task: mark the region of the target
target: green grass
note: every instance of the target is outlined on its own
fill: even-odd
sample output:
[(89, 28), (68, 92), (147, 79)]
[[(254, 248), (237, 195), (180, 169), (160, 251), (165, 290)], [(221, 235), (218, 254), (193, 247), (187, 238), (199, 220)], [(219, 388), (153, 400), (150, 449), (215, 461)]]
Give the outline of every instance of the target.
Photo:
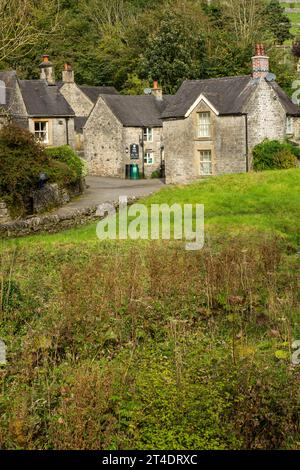
[[(143, 200), (146, 205), (167, 203), (171, 205), (175, 203), (184, 204), (205, 204), (205, 224), (207, 233), (217, 235), (235, 235), (248, 233), (261, 232), (275, 234), (295, 245), (299, 244), (300, 222), (300, 169), (295, 170), (274, 171), (236, 175), (229, 175), (216, 177), (185, 186), (166, 187), (156, 194)], [(44, 245), (78, 243), (98, 244), (96, 233), (96, 224), (94, 223), (79, 228), (52, 235), (38, 235), (19, 240), (20, 245), (40, 244)]]
[(98, 241), (94, 224), (52, 235), (40, 235), (2, 242), (0, 281), (0, 336), (8, 347), (8, 364), (0, 367), (0, 449), (188, 449), (300, 449), (299, 400), (300, 367), (291, 366), (291, 343), (300, 336), (297, 278), (299, 270), (298, 240), (299, 224), (299, 169), (243, 175), (223, 176), (185, 186), (168, 187), (143, 201), (149, 206), (153, 203), (203, 203), (206, 211), (207, 245), (199, 252), (187, 252), (180, 241)]

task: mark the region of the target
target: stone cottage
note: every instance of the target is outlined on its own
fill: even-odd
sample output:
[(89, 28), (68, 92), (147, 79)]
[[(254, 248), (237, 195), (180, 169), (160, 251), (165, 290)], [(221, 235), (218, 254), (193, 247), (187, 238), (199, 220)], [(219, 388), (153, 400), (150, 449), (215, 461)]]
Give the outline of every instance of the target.
[(43, 56), (43, 61), (40, 66), (40, 80), (20, 80), (15, 71), (5, 72), (0, 72), (0, 81), (2, 92), (2, 103), (0, 103), (0, 115), (2, 115), (2, 122), (11, 119), (22, 127), (27, 128), (34, 134), (39, 141), (46, 145), (53, 146), (58, 146), (67, 144), (73, 147), (75, 146), (75, 131), (74, 124), (75, 114), (61, 93), (55, 81), (54, 70), (48, 56)]
[(288, 138), (298, 144), (300, 140), (300, 116), (299, 107), (293, 103), (275, 81), (276, 77), (269, 73), (269, 59), (265, 54), (263, 46), (259, 44), (256, 48), (256, 54), (253, 58), (253, 74), (249, 76), (230, 77), (214, 79), (189, 81), (184, 82), (172, 101), (162, 113), (166, 171), (166, 183), (182, 183), (203, 177), (228, 173), (239, 173), (249, 171), (252, 165), (251, 152), (254, 146), (267, 138), (281, 140)]
[(60, 92), (73, 110), (75, 114), (75, 148), (80, 155), (84, 156), (83, 150), (84, 146), (83, 139), (83, 128), (98, 99), (101, 94), (108, 94), (113, 95), (118, 94), (117, 90), (113, 87), (108, 87), (104, 86), (100, 87), (92, 86), (78, 86), (75, 82), (74, 72), (70, 64), (66, 63), (62, 74), (62, 81), (58, 83)]
[(95, 105), (100, 94), (118, 94), (114, 87), (77, 86), (74, 79), (74, 72), (70, 64), (65, 64), (61, 81), (56, 81), (54, 65), (50, 61), (48, 55), (44, 55), (40, 68), (40, 80), (20, 80), (15, 71), (0, 72), (0, 125), (10, 118), (19, 125), (30, 130), (43, 144), (51, 146), (70, 145), (83, 155), (83, 126)]
[(153, 90), (149, 89), (147, 95), (134, 96), (116, 95), (100, 95), (96, 104), (84, 127), (85, 157), (91, 174), (101, 176), (125, 177), (127, 166), (135, 162), (139, 167), (140, 173), (148, 177), (160, 170), (164, 160), (162, 113), (172, 97), (162, 95), (162, 91), (155, 82)]

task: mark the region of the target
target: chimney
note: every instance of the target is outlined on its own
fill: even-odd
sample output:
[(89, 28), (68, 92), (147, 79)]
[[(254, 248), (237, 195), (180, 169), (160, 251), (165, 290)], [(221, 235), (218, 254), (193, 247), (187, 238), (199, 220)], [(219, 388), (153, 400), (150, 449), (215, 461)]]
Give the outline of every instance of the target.
[(159, 87), (158, 80), (154, 80), (153, 85), (152, 92), (151, 94), (156, 98), (160, 100), (164, 99), (163, 98), (163, 92), (162, 88)]
[(256, 47), (255, 55), (252, 59), (253, 67), (253, 78), (255, 79), (264, 78), (268, 75), (269, 71), (269, 58), (265, 53), (265, 49), (263, 44), (257, 44)]
[(42, 57), (43, 61), (40, 65), (40, 79), (42, 80), (46, 80), (49, 86), (50, 85), (55, 85), (55, 77), (53, 64), (49, 61), (49, 55), (43, 55)]
[(65, 63), (64, 65), (64, 69), (62, 73), (62, 79), (64, 83), (74, 83), (74, 72), (72, 68), (72, 65), (68, 63)]

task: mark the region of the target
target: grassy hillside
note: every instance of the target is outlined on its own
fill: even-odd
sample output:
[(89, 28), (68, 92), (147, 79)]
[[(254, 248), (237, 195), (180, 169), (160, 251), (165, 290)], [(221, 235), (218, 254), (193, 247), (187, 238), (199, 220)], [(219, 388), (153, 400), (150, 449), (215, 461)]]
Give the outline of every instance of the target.
[(144, 202), (190, 202), (206, 203), (207, 244), (201, 252), (185, 252), (182, 242), (99, 242), (95, 236), (95, 224), (56, 235), (40, 236), (2, 243), (1, 311), (2, 318), (0, 334), (8, 346), (8, 365), (0, 367), (1, 388), (0, 403), (0, 448), (43, 449), (167, 449), (300, 449), (299, 394), (300, 366), (291, 366), (292, 341), (300, 338), (298, 274), (299, 270), (299, 170), (245, 175), (224, 176), (184, 187), (166, 188)]

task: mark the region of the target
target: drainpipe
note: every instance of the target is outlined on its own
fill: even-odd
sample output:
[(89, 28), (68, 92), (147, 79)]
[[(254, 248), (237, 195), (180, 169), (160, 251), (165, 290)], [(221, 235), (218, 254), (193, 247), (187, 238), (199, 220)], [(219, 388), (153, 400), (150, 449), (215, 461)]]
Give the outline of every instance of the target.
[(246, 170), (247, 174), (250, 170), (249, 159), (249, 140), (248, 123), (248, 114), (246, 113), (244, 114), (245, 120), (245, 138), (246, 162)]
[(141, 151), (142, 158), (142, 168), (143, 178), (145, 178), (145, 168), (144, 155), (145, 157), (144, 150), (144, 130), (142, 127), (141, 142), (140, 141), (142, 152)]
[(69, 123), (68, 125), (69, 121), (69, 119), (67, 116), (66, 121), (66, 133), (67, 145), (69, 145)]

